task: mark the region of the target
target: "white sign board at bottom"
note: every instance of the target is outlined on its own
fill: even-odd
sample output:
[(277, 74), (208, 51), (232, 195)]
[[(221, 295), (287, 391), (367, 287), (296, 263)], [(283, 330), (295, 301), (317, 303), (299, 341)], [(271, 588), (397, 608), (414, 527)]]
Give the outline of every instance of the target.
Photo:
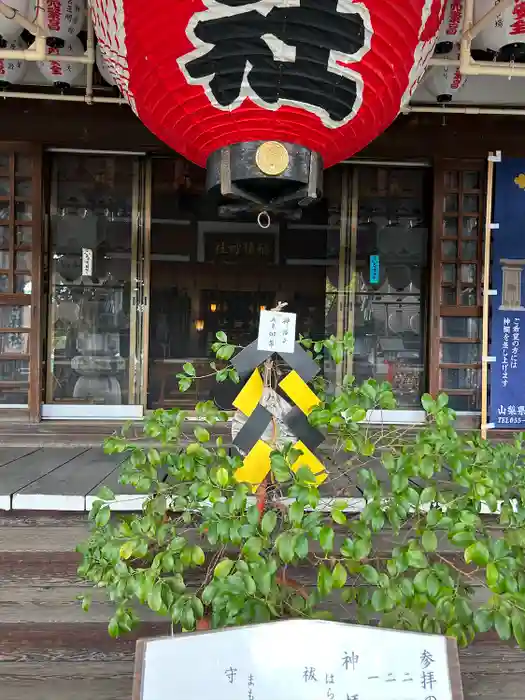
[(134, 700), (325, 700), (463, 700), (456, 641), (440, 636), (387, 630), (321, 621), (292, 620), (252, 626), (139, 641), (137, 647)]

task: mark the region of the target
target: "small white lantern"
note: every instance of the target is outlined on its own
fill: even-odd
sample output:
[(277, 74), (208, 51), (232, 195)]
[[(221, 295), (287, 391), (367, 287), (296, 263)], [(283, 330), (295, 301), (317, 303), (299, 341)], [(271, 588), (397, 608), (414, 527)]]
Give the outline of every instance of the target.
[[(17, 58), (15, 59), (0, 59), (0, 89), (13, 85), (21, 83), (25, 74), (27, 67), (27, 62)], [(6, 43), (5, 48), (9, 50), (21, 50), (27, 47), (25, 45), (20, 36)]]
[[(8, 42), (20, 36), (24, 28), (17, 22), (0, 15), (0, 37)], [(34, 9), (35, 5), (34, 0), (8, 0), (7, 5), (16, 10), (22, 15), (28, 19), (33, 20), (35, 13)]]
[(85, 16), (85, 5), (83, 0), (45, 0), (45, 27), (48, 32), (50, 38), (60, 39), (65, 41), (70, 40), (78, 34), (83, 28)]
[[(464, 86), (466, 82), (466, 78), (461, 74), (457, 65), (449, 66), (436, 66), (430, 69), (428, 77), (425, 82), (425, 86), (430, 93), (435, 97), (437, 102), (442, 103), (450, 102), (456, 97), (458, 93)], [(456, 45), (452, 51), (445, 56), (439, 57), (451, 60), (458, 60), (459, 56), (459, 47)]]
[(447, 54), (451, 52), (455, 45), (459, 43), (462, 34), (464, 17), (464, 0), (447, 0), (444, 18), (437, 38), (435, 54)]
[(96, 65), (101, 76), (106, 83), (111, 86), (115, 86), (116, 83), (111, 73), (107, 62), (100, 48), (100, 45), (97, 44), (96, 49)]
[[(85, 64), (75, 62), (47, 60), (47, 61), (38, 62), (38, 67), (42, 75), (49, 81), (53, 83), (58, 87), (66, 89), (72, 84), (75, 79), (79, 77), (85, 68)], [(82, 43), (78, 37), (73, 37), (66, 42), (63, 47), (51, 46), (47, 46), (46, 51), (48, 56), (58, 55), (63, 56), (83, 56), (85, 52)]]
[[(514, 0), (513, 4), (494, 17), (490, 24), (474, 37), (471, 48), (488, 53), (487, 58), (507, 62), (525, 60), (525, 2), (521, 0)], [(490, 11), (495, 5), (499, 4), (499, 0), (476, 0), (474, 7), (474, 23), (478, 21)]]

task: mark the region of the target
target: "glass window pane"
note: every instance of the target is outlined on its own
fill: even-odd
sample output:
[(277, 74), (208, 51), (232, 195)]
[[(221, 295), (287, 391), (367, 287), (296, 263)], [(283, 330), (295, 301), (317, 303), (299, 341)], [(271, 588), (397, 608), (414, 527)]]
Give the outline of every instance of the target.
[(0, 197), (6, 197), (10, 195), (10, 186), (11, 182), (9, 177), (0, 177)]
[(478, 246), (477, 241), (461, 241), (460, 246), (460, 254), (462, 259), (467, 260), (476, 260), (478, 256), (478, 252), (477, 250)]
[(444, 179), (444, 186), (445, 190), (457, 190), (459, 186), (459, 173), (456, 171), (446, 171)]
[(441, 343), (441, 355), (440, 359), (442, 363), (465, 364), (473, 364), (481, 362), (481, 343), (445, 343)]
[(32, 202), (26, 202), (16, 201), (15, 203), (16, 221), (30, 221), (32, 218)]
[(0, 220), (4, 221), (8, 221), (10, 218), (10, 208), (9, 203), (5, 202), (0, 202)]
[(443, 368), (441, 371), (441, 388), (446, 390), (463, 389), (471, 389), (476, 390), (481, 387), (481, 372), (479, 369), (469, 368)]
[(31, 328), (31, 306), (14, 306), (0, 305), (0, 328)]
[(0, 248), (7, 248), (9, 247), (10, 239), (10, 231), (9, 227), (5, 226), (0, 226)]
[(474, 213), (479, 212), (480, 204), (480, 200), (479, 195), (469, 194), (465, 194), (463, 197), (463, 212), (470, 212)]
[(6, 274), (0, 274), (0, 292), (9, 292), (9, 276)]
[(9, 269), (10, 267), (10, 255), (8, 251), (0, 251), (0, 269)]
[(20, 252), (16, 252), (15, 259), (16, 270), (30, 270), (32, 262), (32, 252), (24, 252), (18, 251)]
[(18, 360), (4, 359), (0, 356), (0, 382), (4, 381), (7, 382), (27, 382), (29, 375), (29, 360)]
[(15, 274), (15, 293), (31, 294), (32, 290), (32, 280), (30, 275), (22, 274)]
[(479, 339), (481, 331), (481, 318), (463, 317), (441, 317), (441, 337)]
[(477, 306), (477, 296), (475, 287), (466, 287), (460, 289), (459, 296), (459, 304), (465, 306)]
[(477, 264), (461, 264), (460, 267), (460, 278), (461, 282), (475, 284), (476, 280), (476, 276)]
[(448, 287), (442, 287), (441, 294), (441, 304), (448, 306), (455, 306), (457, 302), (456, 293), (456, 286)]
[(457, 217), (443, 217), (443, 237), (457, 237), (458, 233), (458, 221)]
[(4, 386), (0, 385), (0, 406), (16, 405), (17, 407), (22, 406), (27, 406), (28, 402), (28, 385), (21, 381), (20, 384), (16, 386)]
[(457, 259), (457, 243), (453, 241), (442, 241), (442, 257), (445, 259)]
[(457, 212), (459, 209), (459, 200), (457, 194), (446, 194), (444, 200), (444, 212), (451, 213)]
[(479, 190), (481, 186), (481, 173), (478, 171), (465, 171), (463, 174), (463, 186), (464, 190)]
[(456, 279), (456, 264), (442, 264), (442, 281), (448, 283), (455, 283)]
[(32, 195), (32, 179), (28, 178), (17, 178), (15, 185), (15, 197), (21, 197), (30, 198)]
[(481, 396), (480, 392), (475, 392), (475, 393), (463, 395), (449, 394), (449, 407), (456, 411), (479, 411), (481, 408)]
[(0, 335), (0, 355), (5, 354), (29, 354), (29, 333), (6, 333), (2, 332)]
[(479, 229), (479, 221), (477, 217), (463, 217), (462, 233), (463, 237), (476, 238), (478, 237)]
[(33, 168), (33, 160), (31, 157), (22, 155), (16, 155), (16, 175), (25, 176), (31, 176)]
[(18, 226), (16, 230), (16, 246), (28, 246), (32, 244), (32, 226)]

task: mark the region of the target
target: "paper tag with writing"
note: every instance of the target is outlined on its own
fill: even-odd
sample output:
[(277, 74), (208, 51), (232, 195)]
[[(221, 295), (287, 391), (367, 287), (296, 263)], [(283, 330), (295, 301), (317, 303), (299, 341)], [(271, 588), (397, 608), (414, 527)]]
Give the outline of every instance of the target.
[(296, 330), (296, 314), (283, 312), (278, 312), (263, 310), (260, 314), (260, 318), (257, 349), (260, 350), (281, 353), (294, 353)]
[(93, 250), (88, 248), (82, 248), (82, 276), (91, 277), (93, 273)]

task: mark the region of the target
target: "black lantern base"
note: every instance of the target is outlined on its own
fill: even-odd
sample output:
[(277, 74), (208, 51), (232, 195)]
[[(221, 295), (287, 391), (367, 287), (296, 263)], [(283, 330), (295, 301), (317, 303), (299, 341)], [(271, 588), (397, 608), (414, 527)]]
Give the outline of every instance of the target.
[(320, 199), (322, 195), (323, 164), (320, 155), (307, 148), (290, 143), (257, 141), (233, 144), (216, 151), (209, 156), (207, 164), (207, 189), (211, 192), (217, 192), (225, 201), (219, 205), (219, 215), (226, 216), (262, 211), (283, 215), (288, 218), (297, 219), (301, 217), (301, 209)]

